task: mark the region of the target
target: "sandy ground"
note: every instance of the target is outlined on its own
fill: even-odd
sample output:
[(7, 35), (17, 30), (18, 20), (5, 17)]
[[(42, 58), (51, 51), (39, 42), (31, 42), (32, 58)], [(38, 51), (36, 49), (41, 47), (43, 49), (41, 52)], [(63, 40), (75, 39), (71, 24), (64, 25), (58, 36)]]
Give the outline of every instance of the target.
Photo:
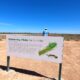
[[(58, 76), (58, 64), (57, 64), (50, 62), (37, 61), (32, 59), (28, 59), (13, 57), (11, 57), (10, 67), (10, 71), (8, 72), (6, 72), (6, 60), (7, 62), (6, 57), (6, 44), (5, 39), (4, 41), (0, 41), (0, 80), (53, 80), (49, 78), (57, 78)], [(62, 78), (65, 80), (80, 80), (80, 41), (64, 41), (63, 59), (62, 74)]]

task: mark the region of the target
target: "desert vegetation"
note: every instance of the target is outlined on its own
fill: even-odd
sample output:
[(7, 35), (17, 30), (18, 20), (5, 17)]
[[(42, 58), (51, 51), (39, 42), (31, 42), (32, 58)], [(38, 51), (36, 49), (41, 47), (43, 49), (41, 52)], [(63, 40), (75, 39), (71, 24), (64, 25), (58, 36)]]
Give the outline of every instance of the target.
[[(63, 36), (64, 38), (64, 40), (69, 41), (71, 40), (80, 41), (80, 34), (59, 34), (53, 33), (49, 33), (49, 36)], [(12, 34), (23, 35), (27, 35), (25, 36), (29, 35), (38, 36), (42, 36), (42, 33), (33, 33), (27, 32), (29, 33), (25, 32), (21, 33), (22, 32), (0, 32), (0, 39), (5, 39), (7, 34)]]

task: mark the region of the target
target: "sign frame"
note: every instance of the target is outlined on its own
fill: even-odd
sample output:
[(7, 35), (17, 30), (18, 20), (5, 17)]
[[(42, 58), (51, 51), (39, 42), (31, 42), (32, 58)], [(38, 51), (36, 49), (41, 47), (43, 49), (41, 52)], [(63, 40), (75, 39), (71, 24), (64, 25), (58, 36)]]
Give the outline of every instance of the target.
[[(62, 80), (61, 79), (62, 67), (62, 63), (59, 63), (59, 71), (58, 76), (58, 80)], [(7, 56), (7, 71), (9, 71), (10, 67), (9, 68), (10, 64), (10, 56)], [(47, 36), (49, 35), (43, 34), (43, 36)], [(64, 40), (63, 39), (63, 41), (64, 41)], [(64, 44), (63, 45), (64, 47)], [(63, 55), (62, 56), (63, 58)]]

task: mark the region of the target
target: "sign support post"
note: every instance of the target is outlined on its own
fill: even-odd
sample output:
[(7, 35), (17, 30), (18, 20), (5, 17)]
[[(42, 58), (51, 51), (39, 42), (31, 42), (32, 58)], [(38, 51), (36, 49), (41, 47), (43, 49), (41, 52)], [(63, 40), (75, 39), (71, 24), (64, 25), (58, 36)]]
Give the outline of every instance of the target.
[(7, 56), (7, 71), (9, 71), (10, 60), (10, 56)]
[(61, 76), (62, 68), (62, 63), (59, 63), (59, 73), (58, 80), (61, 80)]

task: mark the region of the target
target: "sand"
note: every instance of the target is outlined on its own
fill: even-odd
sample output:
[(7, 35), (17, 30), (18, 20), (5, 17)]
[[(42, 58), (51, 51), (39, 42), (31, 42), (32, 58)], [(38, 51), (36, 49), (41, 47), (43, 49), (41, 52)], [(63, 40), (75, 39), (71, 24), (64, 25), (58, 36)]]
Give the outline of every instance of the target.
[[(6, 41), (4, 40), (5, 41), (0, 41), (0, 80), (53, 80), (50, 78), (57, 78), (58, 76), (58, 64), (50, 62), (42, 61), (38, 61), (31, 59), (21, 58), (13, 57), (12, 55), (10, 63), (10, 69), (8, 73), (6, 70), (6, 60), (7, 62), (6, 57), (7, 59), (6, 54)], [(63, 79), (61, 80), (80, 80), (80, 41), (64, 41), (63, 59), (62, 73), (62, 77)]]

